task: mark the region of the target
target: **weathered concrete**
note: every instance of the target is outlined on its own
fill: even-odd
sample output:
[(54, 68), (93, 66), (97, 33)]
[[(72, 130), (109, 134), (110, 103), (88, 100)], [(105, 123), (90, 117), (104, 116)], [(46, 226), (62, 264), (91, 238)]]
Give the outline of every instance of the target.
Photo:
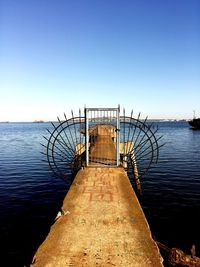
[(36, 267), (73, 266), (91, 267), (96, 266), (108, 267), (109, 266), (118, 266), (122, 267), (129, 266), (153, 267), (162, 266), (162, 261), (157, 247), (151, 236), (149, 228), (140, 205), (123, 168), (94, 168), (92, 167), (79, 171), (64, 201), (62, 209), (63, 215), (55, 223), (45, 241), (38, 250), (34, 258), (32, 266)]
[(98, 125), (97, 128), (97, 138), (96, 138), (94, 143), (90, 148), (90, 163), (93, 164), (101, 166), (106, 165), (116, 165), (116, 148), (111, 136), (110, 131), (108, 131), (104, 125)]
[(98, 126), (97, 130), (98, 132), (95, 142), (90, 149), (91, 162), (96, 163), (102, 167), (88, 167), (79, 171), (63, 203), (61, 216), (57, 219), (45, 241), (39, 248), (34, 258), (31, 266), (36, 267), (94, 267), (107, 267), (112, 266), (127, 267), (131, 266), (136, 267), (158, 267), (162, 266), (162, 260), (155, 242), (152, 239), (150, 230), (142, 210), (125, 171), (123, 167), (104, 167), (108, 164), (114, 164), (116, 161), (116, 149), (112, 138), (109, 132), (104, 126)]

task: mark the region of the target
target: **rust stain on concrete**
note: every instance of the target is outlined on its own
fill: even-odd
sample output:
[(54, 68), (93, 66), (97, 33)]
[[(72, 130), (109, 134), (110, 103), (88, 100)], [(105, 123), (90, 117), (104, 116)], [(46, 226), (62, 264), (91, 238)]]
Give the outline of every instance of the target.
[(151, 236), (150, 230), (140, 205), (127, 176), (123, 168), (99, 168), (89, 167), (79, 171), (67, 195), (64, 200), (62, 208), (63, 214), (55, 223), (51, 228), (50, 232), (43, 244), (39, 248), (34, 258), (32, 267), (75, 266), (88, 267), (99, 266), (118, 266), (122, 267), (129, 266), (153, 267), (162, 266), (162, 259), (159, 253), (157, 246)]

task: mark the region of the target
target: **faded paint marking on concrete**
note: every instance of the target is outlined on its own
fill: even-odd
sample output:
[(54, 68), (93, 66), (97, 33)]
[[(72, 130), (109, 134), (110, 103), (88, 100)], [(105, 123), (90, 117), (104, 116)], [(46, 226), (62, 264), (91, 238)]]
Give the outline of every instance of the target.
[(66, 215), (60, 217), (51, 228), (51, 230), (45, 241), (39, 248), (34, 258), (35, 262), (31, 266), (36, 267), (64, 266), (89, 267), (99, 266), (103, 267), (116, 266), (122, 267), (129, 266), (151, 267), (163, 266), (161, 258), (157, 247), (151, 236), (150, 231), (142, 210), (137, 199), (126, 174), (123, 168), (91, 168), (93, 167), (79, 171), (67, 195), (64, 200), (62, 208)]

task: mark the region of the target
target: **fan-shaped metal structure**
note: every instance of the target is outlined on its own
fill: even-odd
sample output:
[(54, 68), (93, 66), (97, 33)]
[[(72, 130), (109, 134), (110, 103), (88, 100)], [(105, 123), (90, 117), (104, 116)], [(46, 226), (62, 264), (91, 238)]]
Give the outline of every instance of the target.
[[(137, 117), (134, 117), (132, 111), (130, 116), (127, 116), (124, 109), (121, 117), (119, 107), (116, 109), (85, 109), (83, 115), (79, 109), (79, 115), (77, 116), (72, 115), (69, 120), (64, 113), (64, 120), (60, 120), (58, 117), (58, 123), (52, 123), (52, 129), (48, 131), (50, 135), (49, 138), (45, 138), (47, 142), (45, 146), (48, 163), (52, 171), (57, 175), (65, 179), (67, 178), (69, 174), (75, 173), (82, 167), (90, 165), (90, 166), (113, 167), (122, 166), (128, 171), (133, 173), (138, 189), (140, 189), (140, 181), (139, 179), (145, 175), (153, 164), (157, 163), (159, 155), (159, 140), (162, 138), (157, 136), (158, 128), (151, 123), (148, 122), (147, 119), (140, 119), (140, 112)], [(113, 146), (116, 151), (116, 157), (111, 160), (106, 155), (107, 148), (105, 140), (98, 152), (98, 157), (92, 157), (92, 150), (99, 135), (103, 134), (106, 141), (105, 135), (109, 136), (113, 142)]]
[(120, 138), (121, 136), (120, 143), (124, 145), (121, 149), (121, 154), (123, 154), (123, 161), (130, 169), (130, 162), (132, 159), (132, 163), (136, 163), (138, 168), (140, 177), (144, 176), (148, 171), (151, 165), (158, 162), (159, 154), (159, 141), (163, 136), (157, 137), (158, 127), (153, 126), (153, 123), (147, 123), (147, 116), (144, 120), (140, 119), (140, 112), (137, 117), (138, 118), (133, 117), (133, 111), (130, 117), (126, 116), (124, 111), (124, 115), (120, 117)]
[(120, 117), (120, 130), (121, 128), (120, 135), (120, 142), (121, 148), (120, 152), (121, 156), (121, 161), (123, 165), (127, 170), (129, 174), (132, 173), (137, 189), (141, 194), (141, 188), (140, 179), (145, 176), (151, 167), (158, 162), (159, 154), (159, 148), (164, 144), (159, 144), (160, 140), (163, 136), (158, 136), (158, 127), (155, 127), (154, 124), (147, 121), (147, 116), (144, 120), (140, 118), (141, 114), (140, 112), (137, 117), (133, 117), (133, 112), (131, 112), (131, 116), (126, 116), (124, 109), (123, 116)]
[(81, 115), (81, 111), (79, 109), (79, 116), (76, 117), (75, 118), (72, 111), (72, 116), (69, 120), (64, 113), (64, 120), (60, 120), (58, 117), (58, 123), (52, 123), (52, 130), (47, 130), (50, 134), (49, 138), (44, 137), (48, 143), (46, 145), (45, 143), (47, 159), (50, 167), (53, 172), (58, 176), (65, 179), (75, 171), (79, 169), (82, 165), (82, 160), (85, 149), (85, 117)]

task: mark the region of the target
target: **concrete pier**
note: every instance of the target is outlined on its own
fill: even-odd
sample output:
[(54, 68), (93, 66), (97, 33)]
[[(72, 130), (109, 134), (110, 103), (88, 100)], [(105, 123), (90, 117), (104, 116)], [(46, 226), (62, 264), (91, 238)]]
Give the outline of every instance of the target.
[[(36, 253), (31, 266), (36, 267), (107, 267), (113, 266), (124, 267), (159, 267), (163, 266), (161, 257), (157, 246), (153, 239), (147, 222), (137, 198), (133, 190), (128, 177), (123, 167), (104, 167), (116, 163), (116, 149), (110, 132), (103, 126), (98, 126), (95, 141), (90, 148), (90, 167), (86, 167), (78, 172), (70, 189), (64, 200), (62, 208), (56, 221), (52, 227), (48, 236)], [(92, 164), (98, 164), (98, 167)]]
[(99, 168), (89, 167), (79, 171), (67, 195), (64, 200), (62, 208), (62, 214), (51, 228), (51, 230), (45, 241), (39, 248), (33, 260), (32, 266), (36, 267), (73, 266), (89, 267), (100, 266), (104, 267), (115, 266), (123, 267), (128, 266), (153, 267), (162, 266), (162, 260), (157, 247), (152, 237), (145, 217), (127, 176), (123, 168)]
[(95, 142), (91, 145), (90, 152), (90, 164), (92, 165), (94, 164), (99, 166), (112, 165), (116, 165), (116, 160), (117, 162), (116, 155), (117, 157), (115, 144), (112, 139), (112, 135), (108, 126), (102, 125), (97, 125), (96, 128), (97, 133), (95, 137)]

